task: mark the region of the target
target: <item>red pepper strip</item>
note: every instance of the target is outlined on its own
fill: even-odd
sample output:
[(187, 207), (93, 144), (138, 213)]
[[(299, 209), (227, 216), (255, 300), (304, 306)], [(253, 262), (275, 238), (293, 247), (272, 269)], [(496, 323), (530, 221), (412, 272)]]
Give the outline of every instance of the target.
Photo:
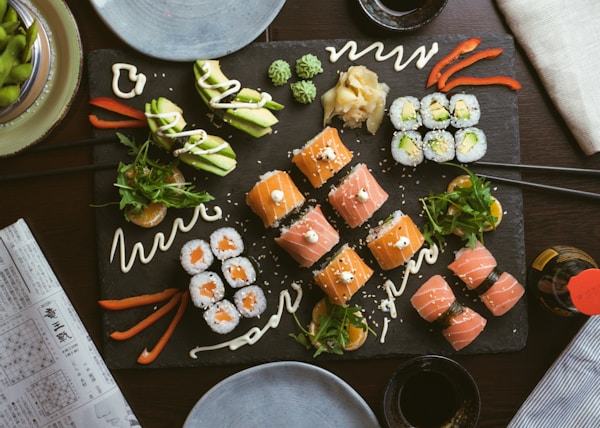
[(515, 79), (505, 76), (493, 76), (489, 77), (459, 77), (449, 81), (441, 90), (443, 92), (448, 92), (456, 87), (466, 85), (478, 86), (485, 85), (500, 85), (505, 86), (513, 90), (517, 90), (521, 88), (521, 84)]
[(147, 126), (147, 121), (145, 120), (134, 119), (124, 120), (115, 120), (117, 121), (99, 119), (96, 115), (89, 115), (89, 120), (92, 125), (97, 128), (104, 129), (134, 128), (141, 128)]
[(101, 300), (98, 302), (103, 309), (114, 310), (120, 310), (132, 308), (146, 305), (161, 302), (172, 297), (174, 295), (180, 290), (177, 288), (169, 288), (160, 292), (151, 294), (140, 295), (117, 300)]
[(445, 71), (440, 76), (437, 83), (438, 89), (442, 89), (450, 77), (455, 73), (483, 59), (492, 59), (497, 57), (503, 52), (503, 48), (498, 48), (492, 49), (483, 50), (479, 52), (473, 54), (465, 59), (458, 62), (451, 66)]
[(189, 292), (187, 290), (182, 293), (182, 296), (178, 310), (168, 327), (159, 340), (153, 349), (149, 351), (145, 348), (136, 361), (140, 364), (149, 364), (153, 362), (163, 350), (183, 315), (186, 308), (189, 296)]
[(163, 306), (127, 330), (125, 331), (116, 331), (110, 334), (110, 337), (115, 340), (126, 340), (131, 338), (157, 321), (172, 310), (177, 305), (181, 299), (183, 292), (178, 292)]
[(481, 43), (481, 39), (477, 38), (470, 38), (460, 43), (447, 55), (440, 60), (433, 68), (430, 73), (428, 78), (426, 87), (428, 88), (434, 85), (440, 77), (442, 69), (456, 60), (460, 55), (468, 53), (474, 50)]
[(90, 100), (89, 103), (100, 108), (117, 113), (132, 118), (146, 121), (146, 117), (143, 111), (140, 110), (125, 104), (117, 100), (111, 98), (105, 97), (97, 97)]

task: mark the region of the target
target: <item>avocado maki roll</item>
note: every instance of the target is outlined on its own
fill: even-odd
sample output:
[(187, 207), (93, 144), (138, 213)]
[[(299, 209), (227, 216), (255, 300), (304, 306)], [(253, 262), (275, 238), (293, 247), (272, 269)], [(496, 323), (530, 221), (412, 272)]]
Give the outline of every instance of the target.
[(395, 128), (400, 131), (417, 130), (422, 124), (422, 120), (420, 110), (420, 102), (416, 97), (408, 96), (400, 97), (394, 100), (391, 105), (389, 111), (390, 120)]
[(443, 130), (433, 130), (426, 133), (423, 139), (423, 151), (426, 159), (437, 162), (447, 162), (451, 160), (455, 157), (455, 141), (453, 136), (450, 132)]
[(423, 97), (420, 104), (420, 108), (423, 125), (428, 128), (433, 130), (442, 129), (446, 129), (450, 124), (451, 117), (450, 113), (449, 100), (444, 94), (437, 92)]
[(400, 164), (414, 167), (422, 163), (424, 159), (423, 146), (423, 142), (420, 132), (415, 131), (394, 132), (391, 144), (391, 153), (394, 160)]
[(449, 105), (451, 113), (451, 125), (456, 128), (465, 128), (477, 125), (479, 122), (481, 114), (479, 102), (476, 96), (468, 94), (455, 94), (450, 99), (450, 103)]
[(457, 160), (462, 163), (467, 163), (479, 160), (484, 156), (487, 150), (487, 141), (485, 133), (480, 129), (473, 127), (458, 130), (455, 135), (455, 148)]

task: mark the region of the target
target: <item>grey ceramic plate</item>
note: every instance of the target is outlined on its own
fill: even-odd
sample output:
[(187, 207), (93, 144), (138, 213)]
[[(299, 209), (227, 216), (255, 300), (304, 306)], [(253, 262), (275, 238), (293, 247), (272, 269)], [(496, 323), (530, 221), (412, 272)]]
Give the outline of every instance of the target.
[(125, 42), (138, 51), (152, 57), (173, 61), (192, 61), (199, 58), (217, 58), (239, 50), (256, 39), (270, 24), (284, 5), (285, 0), (132, 0), (125, 1), (115, 0), (90, 0), (93, 7), (109, 28)]
[(184, 423), (184, 428), (243, 426), (247, 428), (255, 427), (260, 428), (289, 426), (361, 428), (380, 427), (376, 416), (358, 393), (342, 380), (328, 371), (310, 364), (297, 362), (274, 362), (252, 367), (231, 376), (210, 389), (196, 404)]

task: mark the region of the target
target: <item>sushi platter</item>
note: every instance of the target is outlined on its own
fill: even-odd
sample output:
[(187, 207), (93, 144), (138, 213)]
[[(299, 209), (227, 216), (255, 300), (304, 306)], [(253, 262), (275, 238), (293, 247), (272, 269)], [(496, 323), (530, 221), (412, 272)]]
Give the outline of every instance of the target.
[[(464, 172), (456, 167), (427, 161), (415, 168), (398, 165), (389, 152), (394, 129), (387, 116), (374, 136), (364, 128), (346, 129), (336, 117), (331, 123), (355, 158), (323, 186), (315, 189), (291, 160), (293, 152), (323, 130), (323, 110), (318, 97), (335, 85), (340, 72), (352, 65), (365, 65), (390, 87), (387, 104), (399, 96), (423, 97), (435, 91), (424, 86), (431, 66), (464, 39), (474, 35), (429, 37), (409, 36), (378, 40), (389, 50), (402, 44), (405, 60), (421, 46), (439, 45), (439, 53), (421, 70), (412, 63), (399, 72), (394, 69), (394, 60), (377, 61), (370, 53), (352, 61), (346, 55), (331, 63), (326, 47), (343, 47), (347, 40), (328, 40), (255, 43), (220, 60), (222, 70), (245, 85), (268, 92), (286, 107), (275, 114), (279, 120), (272, 134), (257, 139), (225, 125), (217, 128), (207, 116), (208, 111), (195, 89), (193, 63), (162, 62), (128, 51), (102, 50), (89, 53), (87, 70), (91, 97), (113, 97), (111, 66), (116, 63), (132, 64), (148, 77), (143, 94), (126, 101), (130, 105), (143, 110), (146, 102), (164, 96), (181, 107), (189, 126), (200, 127), (229, 141), (237, 155), (238, 166), (223, 178), (180, 165), (187, 180), (216, 198), (206, 204), (208, 212), (220, 207), (224, 218), (214, 222), (199, 220), (190, 231), (176, 233), (169, 249), (158, 251), (148, 263), (135, 262), (127, 273), (120, 269), (118, 256), (110, 259), (116, 229), (123, 228), (125, 253), (129, 255), (137, 242), (149, 250), (159, 232), (168, 238), (178, 217), (187, 223), (194, 214), (194, 209), (169, 210), (166, 219), (154, 229), (144, 229), (127, 222), (115, 203), (120, 198), (115, 183), (116, 167), (95, 172), (95, 195), (101, 299), (116, 299), (157, 292), (173, 287), (186, 289), (191, 278), (179, 261), (181, 246), (193, 239), (207, 239), (218, 228), (231, 227), (239, 232), (245, 246), (244, 254), (257, 263), (257, 284), (263, 288), (268, 307), (259, 318), (242, 319), (233, 332), (219, 335), (208, 327), (199, 308), (189, 305), (166, 347), (151, 367), (178, 367), (254, 363), (285, 360), (312, 361), (314, 350), (308, 350), (289, 336), (300, 332), (294, 317), (284, 307), (283, 290), (294, 300), (299, 285), (303, 294), (295, 315), (301, 324), (308, 324), (314, 304), (324, 296), (312, 277), (326, 257), (311, 267), (301, 267), (275, 240), (281, 231), (276, 227), (267, 227), (246, 203), (246, 195), (264, 173), (275, 170), (287, 171), (310, 205), (318, 205), (341, 237), (336, 249), (348, 244), (375, 272), (360, 291), (349, 302), (362, 307), (373, 332), (361, 348), (341, 355), (321, 354), (318, 359), (368, 359), (432, 353), (447, 355), (457, 354), (435, 326), (421, 319), (409, 301), (419, 286), (433, 275), (442, 274), (451, 284), (458, 300), (476, 310), (488, 320), (483, 333), (471, 344), (458, 352), (467, 354), (519, 351), (527, 340), (527, 305), (524, 298), (502, 317), (494, 317), (473, 293), (469, 292), (447, 268), (462, 244), (457, 237), (448, 237), (448, 246), (434, 265), (424, 263), (419, 273), (409, 276), (404, 294), (396, 299), (397, 318), (383, 322), (391, 316), (379, 307), (386, 294), (382, 287), (387, 279), (399, 286), (403, 279), (404, 267), (382, 271), (364, 243), (369, 230), (398, 209), (410, 216), (417, 225), (423, 224), (421, 198), (444, 191), (450, 180)], [(520, 161), (517, 93), (502, 86), (458, 87), (477, 97), (481, 108), (480, 128), (487, 134), (488, 148), (483, 160), (508, 163)], [(493, 194), (502, 202), (504, 217), (498, 229), (485, 235), (485, 246), (494, 254), (499, 267), (525, 283), (525, 258), (522, 199), (519, 188), (492, 183)], [(327, 193), (358, 163), (365, 164), (389, 197), (367, 222), (351, 229), (328, 203)], [(144, 367), (136, 363), (137, 355), (157, 342), (169, 323), (169, 316), (127, 341), (114, 341), (108, 334), (129, 327), (148, 314), (148, 307), (124, 311), (104, 311), (104, 357), (110, 368)], [(273, 86), (266, 72), (270, 64), (278, 58), (293, 64), (298, 57), (310, 53), (318, 56), (324, 71), (313, 79), (319, 94), (314, 102), (304, 105), (293, 100), (289, 85)], [(483, 61), (472, 67), (472, 73), (514, 76), (514, 41), (506, 34), (481, 34), (482, 46), (504, 49), (502, 55), (491, 61)], [(128, 162), (127, 148), (116, 141), (94, 147), (95, 164)], [(263, 328), (280, 309), (281, 315), (276, 328), (266, 328), (260, 340), (233, 350), (220, 344)], [(120, 131), (142, 142), (149, 136), (147, 130)], [(110, 137), (116, 131), (96, 129), (96, 137)], [(367, 46), (375, 40), (357, 40), (358, 45)], [(518, 179), (518, 171), (506, 175)], [(476, 172), (486, 173), (485, 168), (477, 167)], [(384, 338), (382, 328), (389, 321)], [(189, 353), (200, 346), (201, 352)]]

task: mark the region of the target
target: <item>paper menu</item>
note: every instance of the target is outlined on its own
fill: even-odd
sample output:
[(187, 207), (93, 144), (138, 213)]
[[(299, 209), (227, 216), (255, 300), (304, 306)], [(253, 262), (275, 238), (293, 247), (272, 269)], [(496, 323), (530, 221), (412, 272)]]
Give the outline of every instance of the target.
[(17, 426), (32, 427), (77, 427), (81, 426), (108, 427), (135, 427), (140, 425), (46, 259), (25, 221), (21, 219), (0, 231), (0, 428)]

